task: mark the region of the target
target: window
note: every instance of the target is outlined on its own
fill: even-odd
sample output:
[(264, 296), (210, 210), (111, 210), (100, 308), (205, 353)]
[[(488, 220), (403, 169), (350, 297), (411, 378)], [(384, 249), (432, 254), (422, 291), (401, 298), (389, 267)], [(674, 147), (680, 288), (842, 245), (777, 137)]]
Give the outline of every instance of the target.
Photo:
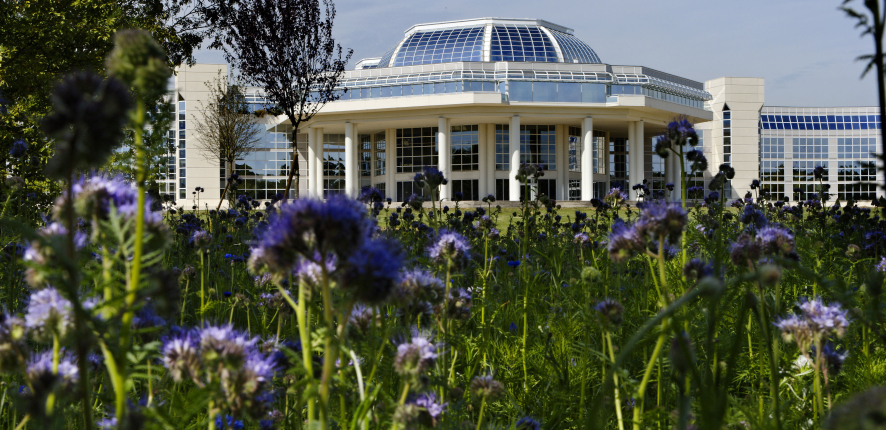
[[(532, 197), (537, 198), (542, 195), (545, 195), (552, 198), (556, 198), (556, 180), (552, 179), (538, 179), (536, 183), (530, 185), (529, 190), (536, 192)], [(520, 196), (521, 200), (526, 199), (527, 186), (521, 183), (520, 190)]]
[[(731, 165), (731, 112), (728, 107), (728, 105), (724, 105), (724, 111), (722, 112), (723, 124), (723, 162)], [(731, 199), (731, 188), (729, 192), (730, 197), (726, 197)]]
[(581, 200), (581, 180), (570, 179), (569, 181), (568, 200), (575, 200), (573, 201)]
[(509, 171), (510, 167), (509, 163), (510, 159), (509, 146), (509, 125), (505, 124), (499, 124), (495, 126), (495, 170), (500, 171)]
[(478, 185), (478, 180), (452, 180), (452, 198), (454, 201), (457, 193), (461, 193), (461, 200), (475, 201), (480, 200)]
[[(323, 176), (328, 177), (339, 177), (344, 178), (345, 174), (345, 134), (324, 134), (322, 163), (323, 161)], [(329, 189), (336, 190), (337, 186), (331, 188), (325, 185), (324, 190)]]
[(371, 177), (372, 173), (372, 136), (368, 134), (358, 135), (358, 137), (360, 144), (359, 160), (360, 174), (361, 177)]
[(819, 159), (828, 159), (828, 138), (793, 138), (793, 158)]
[(568, 127), (568, 170), (572, 172), (581, 172), (581, 159), (582, 141), (581, 128), (577, 127)]
[(545, 171), (549, 171), (556, 170), (555, 154), (556, 152), (556, 141), (555, 126), (551, 125), (521, 125), (520, 141), (520, 163), (535, 164), (541, 165)]
[(385, 182), (381, 182), (373, 185), (373, 187), (387, 197), (386, 188), (386, 184)]
[(510, 200), (509, 191), (509, 179), (495, 179), (495, 196), (497, 200), (507, 201)]
[(605, 132), (595, 131), (592, 133), (593, 137), (593, 174), (606, 174), (605, 149)]
[(324, 179), (324, 185), (323, 192), (324, 198), (327, 198), (333, 195), (339, 194), (343, 194), (345, 191), (345, 182), (344, 178), (335, 178), (331, 179)]
[(402, 202), (414, 194), (419, 195), (419, 196), (423, 195), (423, 190), (419, 187), (417, 187), (413, 181), (399, 181), (396, 186), (397, 188), (396, 192), (397, 200)]
[(474, 171), (478, 170), (479, 143), (478, 125), (469, 125), (467, 126), (453, 126), (451, 129), (451, 154), (452, 171)]
[(402, 173), (421, 172), (425, 166), (438, 166), (438, 152), (437, 135), (438, 129), (435, 127), (426, 127), (424, 128), (412, 128), (400, 129), (396, 130), (397, 173)]
[(609, 160), (610, 168), (610, 182), (612, 187), (619, 187), (626, 192), (631, 188), (628, 185), (629, 162), (628, 164), (629, 147), (625, 138), (613, 138), (610, 142)]
[(379, 133), (375, 134), (375, 176), (382, 176), (386, 174), (386, 143), (385, 141), (386, 137), (384, 131)]

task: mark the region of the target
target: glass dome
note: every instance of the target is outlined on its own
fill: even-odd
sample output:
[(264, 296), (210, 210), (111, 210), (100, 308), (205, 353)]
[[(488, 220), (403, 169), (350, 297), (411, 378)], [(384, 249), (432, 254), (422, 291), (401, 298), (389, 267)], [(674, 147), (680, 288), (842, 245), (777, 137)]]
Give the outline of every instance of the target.
[(600, 59), (591, 47), (573, 35), (571, 29), (541, 20), (522, 19), (482, 18), (477, 19), (416, 25), (406, 31), (406, 36), (401, 42), (382, 56), (377, 67), (394, 67), (455, 62), (539, 62), (600, 64)]

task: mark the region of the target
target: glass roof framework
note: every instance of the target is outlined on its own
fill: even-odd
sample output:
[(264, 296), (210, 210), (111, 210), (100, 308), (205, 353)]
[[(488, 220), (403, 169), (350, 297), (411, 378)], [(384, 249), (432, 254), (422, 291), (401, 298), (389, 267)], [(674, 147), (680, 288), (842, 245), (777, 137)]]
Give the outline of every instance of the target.
[(494, 25), (492, 29), (490, 60), (495, 61), (522, 62), (558, 62), (557, 52), (553, 44), (544, 32), (538, 26), (514, 25)]
[(554, 30), (549, 30), (559, 45), (562, 53), (564, 62), (571, 63), (601, 63), (600, 59), (594, 51), (587, 45), (579, 39), (574, 36)]
[(484, 26), (471, 27), (412, 33), (403, 43), (393, 60), (392, 67), (465, 61), (483, 61)]

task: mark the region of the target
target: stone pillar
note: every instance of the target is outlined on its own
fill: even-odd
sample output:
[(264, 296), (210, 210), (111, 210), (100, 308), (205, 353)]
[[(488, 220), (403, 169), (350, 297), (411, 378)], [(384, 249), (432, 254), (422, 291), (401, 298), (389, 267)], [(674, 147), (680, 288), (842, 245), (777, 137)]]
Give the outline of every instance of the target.
[(637, 153), (637, 163), (639, 167), (637, 181), (634, 183), (642, 183), (645, 178), (646, 169), (645, 158), (646, 157), (645, 150), (645, 130), (644, 123), (642, 120), (635, 122), (635, 133)]
[(452, 179), (451, 161), (452, 157), (451, 142), (450, 138), (451, 132), (449, 119), (441, 117), (438, 120), (438, 145), (439, 149), (438, 164), (438, 169), (442, 172), (444, 177), (449, 181), (446, 185), (442, 185), (439, 191), (441, 200), (447, 200), (451, 199)]
[(520, 166), (520, 118), (517, 114), (511, 117), (509, 128), (509, 160), (510, 164), (509, 181), (509, 201), (520, 201), (520, 194), (521, 184), (516, 178), (518, 170)]
[(587, 117), (582, 120), (582, 133), (581, 174), (581, 201), (590, 201), (593, 197), (593, 147), (594, 143), (593, 132), (593, 118)]
[(324, 134), (322, 128), (313, 128), (316, 155), (317, 159), (317, 168), (313, 171), (309, 172), (310, 180), (316, 197), (320, 199), (324, 198), (324, 171), (325, 167), (324, 154)]
[(479, 175), (478, 180), (478, 193), (477, 200), (481, 199), (487, 195), (488, 183), (487, 171), (490, 165), (487, 148), (489, 144), (487, 133), (488, 125), (486, 124), (478, 124), (478, 170)]
[(556, 135), (555, 138), (556, 143), (555, 147), (556, 179), (556, 195), (552, 196), (557, 200), (562, 201), (568, 200), (569, 157), (568, 126), (563, 124), (555, 126), (555, 131)]
[(606, 183), (604, 195), (608, 193), (612, 186), (610, 179), (611, 179), (610, 152), (611, 132), (606, 131), (605, 134), (604, 141), (603, 172), (606, 176), (605, 184)]
[(490, 194), (495, 195), (496, 181), (495, 177), (496, 171), (496, 124), (486, 124), (486, 147), (480, 149), (486, 152), (487, 156), (487, 162), (485, 165), (481, 165), (481, 175), (485, 175), (487, 187), (485, 190), (480, 188), (481, 198), (485, 197)]
[(629, 200), (637, 200), (637, 192), (631, 189), (638, 182), (636, 178), (639, 178), (638, 169), (638, 162), (636, 158), (637, 154), (636, 145), (636, 121), (628, 121), (628, 141), (627, 145), (628, 153), (628, 180), (626, 186), (625, 192), (628, 196)]
[(396, 183), (394, 180), (394, 175), (396, 171), (396, 129), (385, 129), (385, 169), (386, 197), (396, 201)]
[(316, 137), (313, 129), (308, 127), (307, 132), (308, 142), (307, 155), (308, 161), (307, 190), (307, 197), (312, 198), (316, 197), (315, 189), (316, 175), (315, 173), (317, 168), (316, 146)]
[(357, 148), (358, 143), (357, 136), (356, 125), (347, 121), (345, 124), (345, 194), (350, 197), (356, 197), (358, 193), (356, 191), (359, 187), (359, 173), (356, 161), (358, 151)]

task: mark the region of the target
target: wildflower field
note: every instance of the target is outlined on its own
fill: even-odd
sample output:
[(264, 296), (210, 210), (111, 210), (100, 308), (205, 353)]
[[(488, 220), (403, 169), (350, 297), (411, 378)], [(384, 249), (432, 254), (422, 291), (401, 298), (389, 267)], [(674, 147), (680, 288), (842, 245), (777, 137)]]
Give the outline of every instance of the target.
[[(211, 429), (872, 429), (886, 421), (884, 301), (885, 240), (882, 209), (829, 200), (825, 190), (795, 205), (769, 199), (764, 192), (727, 202), (723, 188), (734, 173), (729, 166), (710, 167), (700, 152), (682, 150), (696, 138), (691, 124), (676, 120), (655, 147), (660, 154), (677, 157), (691, 170), (717, 170), (709, 188), (653, 196), (637, 184), (646, 201), (631, 205), (619, 187), (580, 210), (566, 210), (544, 195), (525, 201), (515, 214), (504, 213), (491, 196), (473, 210), (435, 197), (448, 179), (431, 167), (414, 178), (425, 194), (396, 206), (374, 189), (365, 189), (359, 198), (294, 199), (259, 202), (241, 195), (229, 209), (198, 211), (170, 207), (148, 197), (137, 170), (135, 181), (99, 173), (80, 174), (99, 165), (109, 128), (94, 126), (128, 122), (143, 128), (144, 107), (114, 85), (125, 85), (144, 95), (161, 77), (143, 33), (126, 33), (109, 61), (110, 80), (84, 74), (69, 77), (56, 88), (55, 111), (43, 128), (58, 141), (57, 158), (46, 170), (64, 186), (51, 205), (30, 198), (21, 178), (7, 179), (1, 223), (0, 290), (4, 307), (0, 321), (0, 429)], [(523, 164), (518, 177), (530, 196), (542, 169)], [(10, 154), (14, 168), (31, 149), (22, 142)]]

